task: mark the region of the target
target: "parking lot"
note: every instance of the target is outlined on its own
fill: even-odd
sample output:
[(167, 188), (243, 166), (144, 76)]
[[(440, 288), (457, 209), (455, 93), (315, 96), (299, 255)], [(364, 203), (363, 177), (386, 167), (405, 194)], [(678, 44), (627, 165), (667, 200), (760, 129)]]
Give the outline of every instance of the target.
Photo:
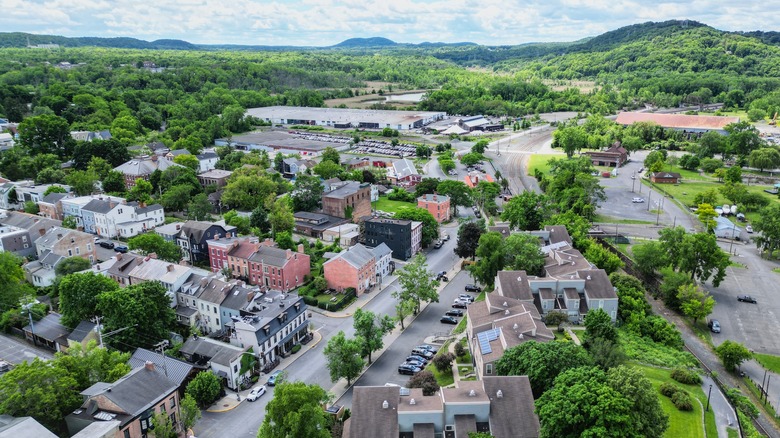
[(31, 362), (37, 357), (43, 359), (49, 359), (53, 358), (53, 355), (42, 350), (37, 349), (27, 344), (23, 341), (17, 340), (4, 335), (0, 335), (0, 360), (4, 360), (12, 364), (16, 365), (26, 361)]

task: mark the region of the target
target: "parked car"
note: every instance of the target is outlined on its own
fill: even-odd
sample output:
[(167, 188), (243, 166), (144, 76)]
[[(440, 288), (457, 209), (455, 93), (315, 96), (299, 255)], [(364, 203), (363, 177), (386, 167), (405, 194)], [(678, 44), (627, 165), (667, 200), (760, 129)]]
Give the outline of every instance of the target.
[(444, 315), (440, 320), (441, 323), (448, 324), (456, 325), (458, 324), (458, 320), (452, 317)]
[(467, 284), (465, 287), (465, 291), (470, 292), (481, 292), (482, 290), (479, 286), (472, 284)]
[(445, 232), (446, 233), (442, 233), (441, 238), (442, 241), (448, 241), (450, 238), (449, 234)]
[(712, 319), (708, 322), (708, 326), (713, 333), (719, 333), (721, 332), (721, 328), (718, 320), (716, 319)]
[(413, 361), (417, 361), (423, 364), (423, 365), (427, 364), (429, 360), (419, 355), (411, 355), (406, 358), (407, 363), (408, 362)]
[(738, 301), (742, 302), (753, 303), (757, 303), (757, 300), (751, 296), (749, 295), (740, 295), (737, 297)]
[[(438, 352), (438, 349), (431, 345), (426, 344), (422, 344), (414, 348), (429, 352), (434, 355)], [(426, 357), (427, 359), (427, 356), (423, 356)], [(415, 354), (417, 353), (412, 353)]]
[(745, 229), (747, 233), (753, 233), (753, 229), (751, 225), (747, 225)]
[(270, 386), (275, 386), (278, 380), (279, 381), (284, 378), (284, 371), (282, 370), (278, 370), (274, 372), (269, 376), (267, 383)]
[(434, 244), (434, 248), (437, 249), (441, 248), (443, 245), (443, 241), (441, 240), (437, 240)]
[(447, 316), (458, 317), (462, 317), (463, 315), (463, 311), (459, 309), (450, 309), (452, 310), (448, 310), (445, 314)]
[(411, 350), (411, 354), (421, 356), (427, 359), (432, 359), (435, 354), (435, 352), (427, 349), (425, 348), (416, 347)]
[(101, 241), (97, 244), (100, 246), (107, 249), (114, 249), (115, 246), (113, 242), (107, 241)]
[(422, 362), (417, 360), (413, 360), (407, 359), (404, 364), (409, 365), (411, 365), (418, 368), (424, 368), (425, 364), (425, 363)]
[(248, 401), (253, 402), (266, 393), (266, 388), (265, 384), (260, 386), (252, 389), (248, 395), (247, 398)]
[(404, 363), (404, 364), (399, 365), (398, 370), (399, 374), (412, 375), (419, 373), (422, 369), (409, 364)]
[(0, 373), (4, 373), (10, 370), (11, 368), (11, 366), (9, 362), (2, 360), (0, 360)]
[(474, 302), (475, 299), (474, 296), (467, 294), (460, 294), (458, 297), (461, 301)]
[(455, 309), (466, 309), (467, 307), (467, 303), (460, 301), (456, 301), (451, 307)]
[(129, 249), (128, 248), (127, 246), (115, 246), (114, 249), (116, 252), (123, 253), (127, 253)]
[(643, 203), (645, 202), (644, 198), (639, 197), (635, 197), (632, 199), (632, 203)]

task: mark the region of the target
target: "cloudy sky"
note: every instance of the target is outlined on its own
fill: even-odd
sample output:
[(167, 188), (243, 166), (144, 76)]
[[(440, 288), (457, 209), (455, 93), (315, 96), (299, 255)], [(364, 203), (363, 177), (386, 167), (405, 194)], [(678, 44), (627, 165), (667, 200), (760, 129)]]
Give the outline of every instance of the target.
[(13, 31), (70, 36), (125, 36), (148, 40), (171, 38), (204, 44), (293, 45), (328, 46), (352, 37), (382, 36), (398, 42), (417, 43), (426, 41), (457, 42), (467, 41), (490, 45), (513, 44), (547, 41), (572, 41), (635, 23), (673, 19), (691, 19), (725, 30), (778, 30), (776, 15), (780, 7), (780, 0), (748, 1), (717, 0), (387, 0), (75, 0), (0, 0), (0, 31)]

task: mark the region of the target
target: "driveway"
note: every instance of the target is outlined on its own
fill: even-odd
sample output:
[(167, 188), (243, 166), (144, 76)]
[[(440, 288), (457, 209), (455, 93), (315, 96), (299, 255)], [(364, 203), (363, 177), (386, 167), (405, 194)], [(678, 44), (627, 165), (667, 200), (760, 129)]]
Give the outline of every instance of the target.
[(4, 360), (16, 365), (25, 361), (32, 362), (36, 357), (43, 359), (48, 360), (53, 358), (53, 353), (36, 348), (22, 341), (10, 337), (6, 335), (0, 335), (0, 360)]

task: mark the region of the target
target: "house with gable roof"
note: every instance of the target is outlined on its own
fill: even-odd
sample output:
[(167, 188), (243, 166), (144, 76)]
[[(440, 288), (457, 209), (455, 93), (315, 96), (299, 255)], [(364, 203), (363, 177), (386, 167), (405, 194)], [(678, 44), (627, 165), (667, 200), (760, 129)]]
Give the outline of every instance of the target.
[(413, 187), (422, 181), (422, 175), (419, 174), (413, 161), (406, 158), (403, 158), (393, 161), (391, 166), (388, 168), (387, 177), (391, 184), (404, 187)]
[(199, 262), (208, 260), (208, 246), (207, 242), (217, 236), (227, 236), (236, 233), (236, 227), (226, 225), (224, 226), (212, 222), (187, 220), (182, 226), (176, 240), (177, 245), (182, 248), (183, 259), (188, 262), (194, 264)]
[(180, 354), (188, 361), (200, 367), (206, 367), (223, 380), (223, 384), (231, 389), (236, 390), (240, 384), (249, 378), (250, 371), (240, 374), (242, 356), (247, 353), (250, 347), (243, 348), (205, 337), (194, 335), (186, 340), (179, 350)]
[(163, 171), (170, 167), (177, 166), (181, 166), (171, 159), (154, 154), (150, 156), (141, 156), (133, 159), (113, 169), (122, 173), (125, 179), (125, 184), (128, 190), (135, 186), (135, 181), (140, 178), (148, 181), (152, 173), (156, 170)]
[(342, 291), (348, 288), (354, 288), (358, 297), (376, 284), (376, 262), (374, 254), (371, 250), (361, 244), (357, 244), (341, 252), (323, 264), (324, 275), (329, 288), (339, 291)]

